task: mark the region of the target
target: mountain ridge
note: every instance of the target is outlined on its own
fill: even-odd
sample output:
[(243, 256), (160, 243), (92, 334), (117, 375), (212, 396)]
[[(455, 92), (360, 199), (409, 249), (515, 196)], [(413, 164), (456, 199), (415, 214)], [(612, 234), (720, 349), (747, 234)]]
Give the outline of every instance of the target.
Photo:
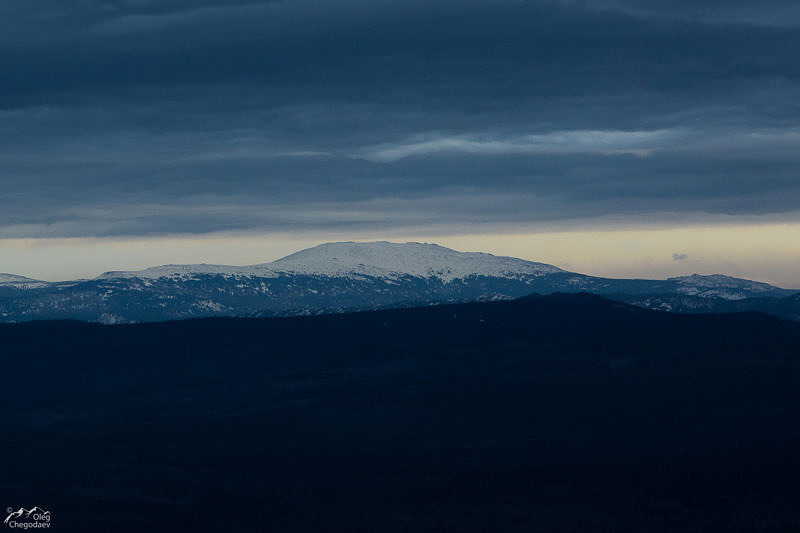
[(552, 273), (565, 271), (552, 265), (510, 257), (478, 252), (461, 252), (435, 244), (414, 242), (402, 243), (391, 243), (387, 241), (363, 242), (348, 241), (323, 244), (296, 252), (271, 262), (240, 266), (212, 264), (172, 264), (157, 266), (135, 271), (108, 271), (94, 279), (107, 279), (139, 277), (143, 279), (196, 274), (210, 274), (273, 277), (286, 273), (337, 276), (353, 274), (394, 277), (398, 275), (409, 275), (421, 277), (438, 277), (447, 281), (470, 275), (501, 275), (511, 273)]
[[(727, 301), (747, 301), (751, 298), (785, 298), (799, 293), (764, 283), (721, 275), (702, 276), (697, 274), (658, 280), (604, 278), (566, 271), (548, 264), (477, 252), (461, 252), (430, 243), (352, 242), (325, 243), (294, 253), (272, 262), (245, 266), (210, 265), (164, 265), (137, 271), (109, 271), (93, 279), (40, 285), (18, 280), (0, 286), (0, 321), (7, 322), (43, 319), (71, 318), (109, 323), (172, 320), (209, 316), (264, 316), (317, 314), (434, 304), (519, 298), (531, 293), (582, 292), (604, 295), (622, 295), (628, 300), (635, 295), (651, 295), (641, 306), (668, 310), (671, 304), (654, 300), (655, 295), (697, 297), (723, 308)], [(793, 302), (775, 307), (790, 318), (800, 317), (800, 307)]]

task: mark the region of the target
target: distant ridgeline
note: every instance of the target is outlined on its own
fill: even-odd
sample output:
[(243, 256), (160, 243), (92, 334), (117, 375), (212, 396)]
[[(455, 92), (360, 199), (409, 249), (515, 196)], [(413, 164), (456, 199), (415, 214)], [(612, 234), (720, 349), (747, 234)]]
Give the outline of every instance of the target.
[(74, 319), (107, 323), (145, 322), (217, 316), (245, 317), (310, 315), (434, 304), (511, 299), (531, 294), (590, 292), (641, 307), (675, 312), (708, 313), (756, 310), (800, 321), (800, 293), (757, 282), (719, 275), (678, 277), (665, 280), (609, 279), (568, 272), (551, 265), (482, 253), (462, 253), (433, 244), (376, 242), (368, 243), (343, 242), (325, 244), (299, 252), (270, 263), (249, 266), (195, 265), (169, 265), (130, 272), (108, 272), (94, 279), (51, 283), (9, 274), (0, 274), (0, 323), (48, 319)]

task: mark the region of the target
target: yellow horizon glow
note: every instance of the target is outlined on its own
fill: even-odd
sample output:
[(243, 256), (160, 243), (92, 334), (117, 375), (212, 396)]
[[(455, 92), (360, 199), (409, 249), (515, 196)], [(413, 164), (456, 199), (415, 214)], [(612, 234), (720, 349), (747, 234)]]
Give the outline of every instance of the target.
[[(0, 239), (0, 272), (53, 281), (94, 277), (108, 270), (135, 270), (163, 264), (202, 263), (241, 265), (269, 262), (299, 250), (325, 242), (344, 240), (367, 241), (375, 240), (432, 242), (461, 251), (480, 251), (552, 264), (571, 271), (604, 277), (661, 279), (677, 275), (718, 273), (772, 283), (782, 287), (800, 289), (800, 223), (773, 223), (748, 225), (714, 225), (683, 227), (511, 232), (457, 234), (373, 233), (361, 232), (357, 234), (332, 233), (318, 236), (281, 234), (219, 234), (131, 238)], [(673, 254), (686, 257), (679, 260), (673, 259)]]

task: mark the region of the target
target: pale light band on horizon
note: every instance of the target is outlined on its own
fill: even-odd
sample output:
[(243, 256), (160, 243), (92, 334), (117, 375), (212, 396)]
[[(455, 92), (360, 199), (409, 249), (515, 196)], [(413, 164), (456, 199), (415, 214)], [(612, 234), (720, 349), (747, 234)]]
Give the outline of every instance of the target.
[(269, 262), (304, 248), (325, 242), (347, 240), (376, 240), (432, 242), (461, 251), (479, 251), (553, 264), (567, 270), (598, 276), (662, 279), (670, 276), (717, 273), (772, 283), (783, 287), (800, 289), (800, 223), (749, 225), (717, 225), (685, 227), (629, 229), (575, 229), (564, 231), (453, 234), (375, 233), (310, 235), (272, 234), (211, 234), (196, 236), (181, 235), (143, 238), (0, 239), (0, 272), (53, 281), (94, 277), (108, 270), (135, 270), (163, 264), (204, 263), (242, 265)]

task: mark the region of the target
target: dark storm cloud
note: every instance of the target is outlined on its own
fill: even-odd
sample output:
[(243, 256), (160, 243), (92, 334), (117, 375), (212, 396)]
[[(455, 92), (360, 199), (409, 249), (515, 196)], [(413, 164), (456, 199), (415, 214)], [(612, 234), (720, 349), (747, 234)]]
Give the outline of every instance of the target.
[(0, 4), (0, 236), (115, 235), (243, 229), (386, 228), (424, 224), (532, 223), (616, 214), (646, 217), (662, 212), (779, 215), (800, 206), (799, 31), (793, 2), (705, 3), (700, 8), (684, 1), (524, 2), (319, 1), (231, 2), (148, 1), (12, 2)]

